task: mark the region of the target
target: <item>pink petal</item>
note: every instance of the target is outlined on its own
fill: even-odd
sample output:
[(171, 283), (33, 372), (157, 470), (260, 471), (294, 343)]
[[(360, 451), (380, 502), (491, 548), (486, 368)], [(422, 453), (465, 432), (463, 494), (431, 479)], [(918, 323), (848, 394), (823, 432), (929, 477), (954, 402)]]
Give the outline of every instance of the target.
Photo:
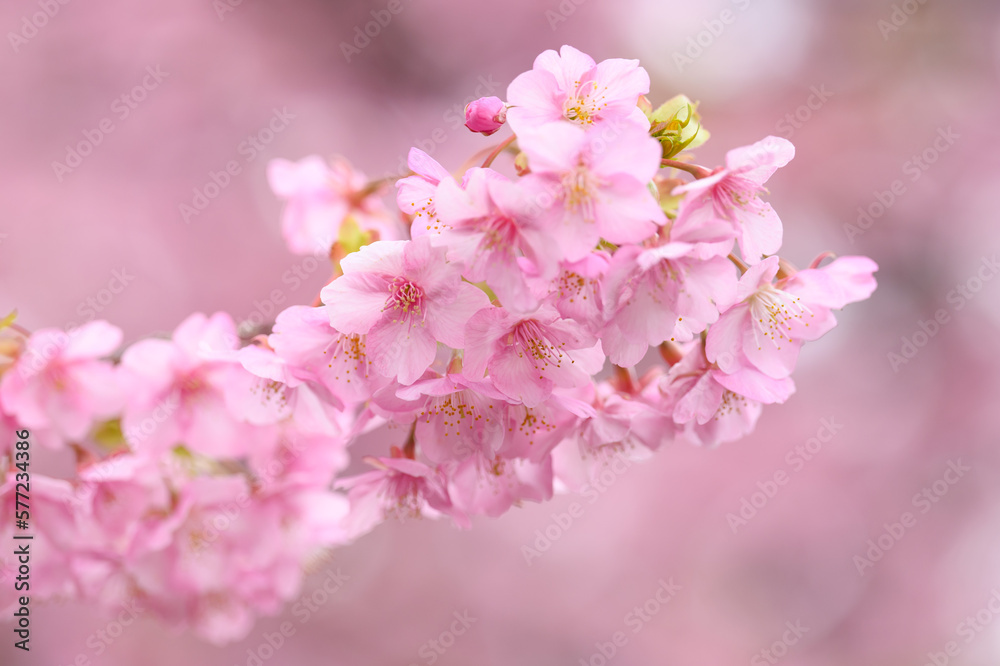
[(802, 342), (796, 339), (789, 340), (785, 339), (772, 340), (759, 330), (757, 326), (748, 321), (744, 325), (745, 329), (742, 348), (748, 360), (764, 374), (776, 379), (780, 379), (788, 377), (794, 369)]
[(489, 363), (490, 376), (497, 388), (512, 398), (520, 401), (529, 408), (536, 407), (552, 394), (553, 382), (549, 379), (539, 374), (527, 357), (520, 356), (512, 349), (507, 349), (494, 356)]
[(743, 258), (748, 264), (757, 264), (763, 255), (773, 255), (781, 248), (783, 232), (782, 224), (777, 214), (769, 204), (758, 200), (758, 205), (747, 209), (737, 208), (732, 211), (741, 224), (739, 234), (737, 238)]
[(451, 175), (442, 165), (432, 158), (426, 152), (411, 146), (408, 156), (407, 164), (414, 173), (436, 184), (444, 180), (451, 179)]
[(727, 152), (726, 161), (727, 168), (734, 171), (739, 171), (740, 176), (748, 179), (757, 184), (763, 184), (779, 168), (785, 166), (794, 157), (795, 151), (794, 145), (786, 139), (773, 136), (769, 136), (753, 145), (734, 149)]
[(471, 317), (480, 310), (490, 307), (490, 299), (482, 290), (468, 283), (459, 283), (457, 297), (446, 305), (431, 304), (427, 314), (427, 322), (429, 330), (436, 339), (446, 345), (455, 349), (462, 349), (465, 345), (465, 327)]
[(361, 247), (359, 251), (351, 253), (339, 262), (345, 274), (352, 273), (373, 273), (390, 276), (403, 275), (403, 262), (404, 250), (410, 241), (401, 240), (397, 241), (378, 241)]
[(389, 285), (384, 277), (370, 273), (350, 273), (337, 278), (321, 290), (321, 299), (325, 303), (332, 327), (343, 333), (355, 334), (366, 334), (383, 316), (383, 311), (389, 296)]
[(377, 372), (385, 377), (396, 377), (400, 384), (408, 385), (420, 378), (423, 373), (433, 362), (436, 356), (437, 342), (426, 327), (416, 324), (410, 324), (409, 320), (393, 323), (389, 318), (385, 318), (371, 329), (367, 338), (367, 354)]
[(744, 326), (749, 316), (749, 311), (746, 305), (741, 304), (723, 313), (715, 323), (710, 326), (706, 337), (705, 350), (706, 357), (709, 362), (717, 364), (722, 371), (730, 374), (736, 372), (740, 367), (741, 350)]
[(121, 329), (102, 320), (97, 320), (82, 325), (69, 333), (69, 340), (62, 355), (65, 360), (97, 358), (108, 356), (118, 348), (122, 341), (123, 335)]
[(795, 387), (792, 378), (774, 379), (752, 368), (742, 368), (733, 374), (727, 374), (716, 370), (711, 371), (711, 375), (720, 385), (733, 392), (746, 397), (766, 404), (783, 403), (794, 393)]

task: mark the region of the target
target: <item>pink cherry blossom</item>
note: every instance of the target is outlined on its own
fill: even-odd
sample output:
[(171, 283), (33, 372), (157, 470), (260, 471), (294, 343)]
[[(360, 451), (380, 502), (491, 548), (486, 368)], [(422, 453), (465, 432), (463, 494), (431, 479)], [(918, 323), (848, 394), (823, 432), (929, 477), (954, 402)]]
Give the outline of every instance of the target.
[[(547, 279), (555, 275), (562, 255), (558, 245), (551, 242), (546, 229), (537, 218), (538, 208), (524, 189), (493, 170), (476, 168), (468, 172), (464, 190), (450, 178), (441, 182), (436, 193), (436, 206), (442, 229), (437, 241), (448, 246), (449, 258), (465, 263), (464, 276), (472, 282), (486, 281), (506, 307), (522, 310), (532, 309), (538, 303), (532, 293), (530, 281), (532, 277)], [(527, 273), (520, 259), (526, 259), (531, 266), (531, 273)]]
[(289, 365), (270, 348), (254, 345), (241, 348), (235, 355), (247, 373), (233, 373), (225, 394), (227, 405), (238, 419), (260, 426), (293, 422), (297, 431), (335, 436), (341, 433), (341, 420), (336, 413), (344, 408), (344, 403), (320, 382), (299, 379), (297, 368)]
[(794, 369), (803, 341), (816, 340), (837, 325), (830, 307), (842, 307), (848, 302), (868, 297), (876, 284), (872, 275), (878, 266), (868, 258), (846, 257), (821, 269), (808, 269), (787, 280), (773, 281), (779, 269), (778, 257), (769, 257), (748, 270), (741, 278), (733, 302), (720, 302), (721, 316), (709, 331), (706, 341), (706, 357), (729, 375), (743, 367), (752, 366), (767, 376), (777, 379), (788, 377)]
[(146, 605), (168, 621), (190, 626), (200, 635), (218, 644), (246, 637), (257, 613), (275, 613), (300, 591), (304, 559), (318, 549), (345, 543), (347, 537), (340, 524), (347, 512), (347, 501), (337, 494), (317, 489), (256, 495), (243, 476), (202, 476), (188, 480), (179, 491), (173, 510), (164, 520), (165, 533), (171, 536), (162, 548), (126, 562), (126, 570)]
[(801, 296), (812, 305), (835, 309), (841, 309), (850, 303), (865, 300), (871, 296), (877, 285), (874, 275), (879, 266), (870, 258), (861, 256), (842, 256), (820, 268), (811, 268), (795, 272), (782, 282), (783, 288), (787, 292)]
[(348, 467), (350, 460), (348, 446), (351, 440), (350, 430), (343, 422), (337, 434), (319, 432), (314, 428), (303, 427), (300, 419), (284, 424), (277, 444), (272, 450), (252, 452), (247, 461), (250, 472), (250, 480), (254, 488), (264, 493), (271, 494), (291, 489), (328, 488), (336, 475)]
[(585, 129), (569, 124), (560, 123), (542, 128), (524, 130), (519, 136), (519, 146), (527, 156), (531, 172), (522, 182), (543, 210), (540, 215), (547, 231), (559, 245), (566, 261), (577, 261), (593, 251), (602, 238), (614, 244), (639, 243), (653, 235), (659, 226), (666, 222), (666, 216), (647, 186), (659, 169), (661, 153), (659, 143), (640, 127), (626, 123), (610, 136), (600, 128)]
[(341, 225), (348, 219), (352, 219), (363, 230), (378, 230), (384, 239), (398, 237), (398, 231), (381, 200), (367, 189), (368, 180), (364, 174), (353, 169), (346, 160), (339, 158), (329, 165), (319, 156), (309, 156), (296, 163), (283, 159), (272, 160), (268, 166), (268, 181), (275, 194), (287, 201), (282, 220), (282, 232), (289, 248), (294, 254), (325, 256), (339, 236)]
[(568, 45), (563, 45), (559, 53), (548, 49), (535, 59), (533, 69), (520, 75), (510, 83), (507, 93), (509, 107), (507, 117), (516, 134), (520, 135), (523, 130), (557, 121), (568, 121), (583, 125), (588, 125), (610, 120), (627, 120), (646, 130), (650, 126), (647, 117), (637, 106), (638, 97), (649, 92), (649, 76), (636, 60), (610, 59), (597, 63), (591, 57)]
[(539, 462), (523, 459), (509, 459), (498, 456), (490, 460), (477, 454), (466, 459), (450, 474), (449, 491), (456, 508), (469, 515), (482, 515), (496, 517), (525, 501), (540, 502), (551, 499), (553, 492), (553, 472), (551, 456), (546, 456)]
[(604, 284), (607, 324), (601, 335), (603, 349), (615, 364), (625, 367), (632, 366), (643, 358), (649, 348), (668, 340), (681, 342), (689, 340), (718, 318), (717, 301), (728, 299), (735, 286), (735, 268), (725, 257), (703, 255), (714, 245), (679, 241), (671, 241), (655, 247), (623, 246), (615, 253)]
[(413, 217), (410, 232), (412, 239), (430, 233), (438, 233), (441, 229), (434, 200), (437, 187), (443, 180), (453, 180), (449, 172), (425, 152), (417, 148), (411, 148), (408, 155), (408, 165), (414, 175), (399, 179), (396, 183), (397, 190), (397, 205), (402, 212)]
[(448, 491), (446, 478), (442, 472), (412, 459), (402, 457), (382, 458), (366, 458), (366, 461), (377, 470), (337, 481), (336, 487), (348, 490), (350, 510), (343, 523), (345, 530), (351, 537), (368, 532), (380, 522), (392, 518), (403, 520), (424, 517), (437, 517), (444, 513), (450, 516), (460, 525), (469, 526), (464, 514), (453, 507)]
[(510, 404), (505, 407), (505, 440), (499, 455), (509, 459), (523, 459), (542, 464), (550, 457), (550, 453), (561, 445), (565, 438), (570, 437), (585, 419), (591, 418), (597, 413), (585, 398), (590, 398), (594, 387), (590, 382), (572, 389), (554, 388), (551, 394), (538, 405)]
[[(753, 428), (762, 410), (761, 401), (729, 389), (723, 382), (729, 383), (725, 374), (706, 359), (701, 342), (692, 346), (662, 379), (659, 388), (664, 397), (663, 408), (669, 411), (676, 423), (684, 428), (684, 435), (694, 443), (711, 446), (736, 440), (748, 434)], [(784, 402), (795, 389), (790, 379), (776, 380), (755, 372), (757, 382), (747, 381), (739, 388), (756, 387), (756, 398), (768, 398), (767, 402)]]
[(372, 369), (372, 362), (367, 356), (366, 335), (340, 333), (330, 325), (330, 317), (326, 309), (306, 306), (293, 306), (279, 313), (268, 342), (275, 352), (289, 367), (292, 374), (300, 380), (320, 383), (338, 399), (348, 403), (360, 403), (368, 400), (377, 389), (390, 381)]
[(17, 422), (41, 435), (38, 441), (51, 447), (59, 447), (64, 441), (79, 442), (84, 438), (98, 419), (112, 417), (122, 406), (122, 390), (115, 368), (101, 357), (107, 357), (120, 346), (122, 331), (104, 321), (92, 321), (66, 333), (58, 329), (40, 329), (28, 338), (16, 362), (4, 373), (0, 382), (0, 404)]
[(348, 334), (367, 334), (366, 351), (376, 371), (389, 377), (397, 377), (401, 384), (413, 383), (434, 361), (438, 341), (457, 349), (465, 345), (464, 326), (476, 311), (489, 305), (489, 298), (477, 287), (461, 281), (462, 265), (446, 261), (446, 248), (431, 247), (428, 237), (409, 241), (380, 241), (364, 247), (341, 262), (344, 274), (325, 287), (321, 294), (334, 328)]
[(603, 292), (603, 279), (611, 263), (611, 255), (604, 251), (596, 251), (575, 262), (564, 262), (560, 273), (546, 287), (547, 301), (555, 307), (563, 318), (574, 320), (592, 334), (597, 335), (604, 325)]
[(418, 401), (413, 410), (415, 441), (421, 453), (434, 463), (462, 460), (479, 451), (492, 458), (504, 442), (504, 420), (507, 397), (494, 387), (490, 379), (472, 380), (459, 373), (449, 373), (445, 376), (424, 379), (397, 390), (397, 396), (403, 400)]
[(709, 176), (675, 188), (674, 195), (687, 194), (679, 209), (677, 223), (681, 225), (690, 224), (696, 225), (716, 220), (726, 221), (733, 226), (743, 259), (750, 265), (760, 261), (763, 255), (771, 255), (779, 250), (782, 240), (782, 226), (779, 217), (768, 203), (762, 201), (759, 196), (765, 189), (763, 185), (777, 169), (787, 164), (794, 157), (795, 147), (786, 139), (770, 136), (750, 146), (730, 150), (726, 156), (726, 167), (717, 170)]
[(270, 439), (268, 432), (237, 418), (229, 406), (232, 401), (227, 395), (230, 391), (249, 390), (249, 374), (232, 354), (238, 344), (235, 325), (229, 315), (218, 313), (209, 318), (200, 313), (190, 316), (175, 330), (172, 340), (149, 339), (138, 342), (127, 349), (122, 357), (123, 382), (129, 392), (122, 420), (122, 428), (128, 442), (134, 449), (156, 454), (178, 445), (209, 455), (224, 457), (238, 456)]
[(469, 103), (465, 109), (465, 125), (469, 130), (488, 136), (492, 135), (502, 127), (506, 120), (506, 104), (496, 96), (480, 98)]
[(655, 384), (662, 375), (657, 366), (639, 382), (637, 395), (623, 395), (608, 382), (600, 382), (595, 386), (593, 398), (594, 405), (553, 452), (554, 467), (557, 480), (572, 492), (580, 492), (608, 471), (618, 477), (631, 467), (631, 463), (648, 459), (654, 451), (664, 444), (672, 441), (678, 429), (670, 415), (660, 410), (662, 398)]
[(165, 544), (160, 534), (160, 517), (171, 510), (170, 488), (162, 471), (154, 458), (123, 453), (102, 460), (86, 466), (79, 471), (79, 480), (72, 498), (78, 514), (86, 521), (87, 532), (94, 540), (94, 547), (106, 554), (126, 558), (154, 549), (162, 548)]
[(535, 407), (549, 397), (555, 387), (573, 387), (588, 384), (591, 376), (601, 369), (604, 359), (594, 337), (573, 321), (561, 319), (553, 306), (543, 305), (533, 312), (516, 315), (503, 308), (488, 308), (480, 311), (469, 320), (466, 335), (467, 343), (464, 359), (466, 377), (480, 378), (487, 370), (497, 388), (512, 399), (522, 402), (529, 407)]
[[(795, 154), (791, 143), (774, 137), (729, 152), (717, 171), (666, 161), (697, 178), (691, 184), (659, 172), (664, 154), (647, 121), (649, 77), (635, 60), (595, 60), (566, 45), (543, 54), (508, 87), (509, 104), (493, 96), (474, 101), (465, 109), (468, 128), (489, 136), (510, 119), (518, 152), (511, 165), (500, 149), (459, 177), (416, 147), (407, 156), (412, 175), (397, 180), (396, 203), (411, 228), (396, 223), (383, 204), (385, 181), (370, 181), (342, 159), (274, 160), (267, 169), (271, 187), (285, 201), (283, 235), (296, 253), (326, 255), (337, 241), (362, 248), (335, 262), (343, 271), (321, 291), (321, 307), (293, 306), (279, 313), (269, 334), (242, 340), (230, 315), (190, 315), (168, 339), (150, 338), (131, 345), (113, 362), (123, 333), (105, 322), (92, 322), (67, 335), (51, 328), (31, 334), (0, 310), (0, 542), (14, 537), (17, 486), (29, 473), (22, 437), (56, 449), (31, 462), (32, 601), (77, 599), (119, 614), (122, 603), (219, 644), (243, 639), (259, 614), (276, 614), (302, 591), (303, 569), (389, 518), (448, 517), (458, 526), (569, 490), (589, 494), (666, 444), (683, 440), (710, 447), (751, 433), (764, 405), (786, 402), (796, 389), (791, 376), (800, 348), (837, 324), (833, 311), (873, 294), (877, 264), (866, 257), (843, 257), (799, 271), (775, 255), (782, 241), (781, 221), (760, 196), (769, 177)], [(677, 147), (697, 129), (694, 108), (680, 95), (655, 112), (658, 139)], [(17, 575), (15, 555), (0, 553), (0, 579)], [(0, 586), (0, 613), (17, 605), (11, 585)], [(729, 256), (737, 242), (746, 262)], [(66, 480), (41, 473), (61, 469)]]

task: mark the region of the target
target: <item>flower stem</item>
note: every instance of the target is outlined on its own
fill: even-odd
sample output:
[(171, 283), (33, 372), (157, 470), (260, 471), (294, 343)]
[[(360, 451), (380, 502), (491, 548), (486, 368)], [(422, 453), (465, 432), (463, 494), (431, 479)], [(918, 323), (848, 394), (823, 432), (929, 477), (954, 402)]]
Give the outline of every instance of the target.
[(615, 365), (613, 367), (613, 377), (611, 381), (612, 385), (619, 391), (631, 395), (635, 395), (638, 391), (637, 379), (634, 368), (626, 368)]
[(669, 366), (673, 366), (682, 359), (683, 353), (679, 347), (669, 341), (665, 341), (659, 345), (659, 351), (662, 358)]
[(482, 168), (487, 168), (491, 166), (496, 157), (516, 139), (516, 135), (512, 135), (502, 142), (491, 152), (482, 165)]
[(661, 159), (661, 166), (666, 167), (673, 167), (673, 168), (685, 171), (691, 174), (697, 179), (705, 178), (713, 173), (708, 169), (701, 166), (671, 159)]

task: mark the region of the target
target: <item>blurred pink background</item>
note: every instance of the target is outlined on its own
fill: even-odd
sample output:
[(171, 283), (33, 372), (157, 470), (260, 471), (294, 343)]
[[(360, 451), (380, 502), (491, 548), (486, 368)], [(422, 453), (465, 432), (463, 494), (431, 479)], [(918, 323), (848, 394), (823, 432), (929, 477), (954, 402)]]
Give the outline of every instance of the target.
[[(0, 644), (0, 662), (65, 666), (84, 656), (94, 664), (487, 665), (786, 664), (790, 666), (1000, 664), (1000, 309), (1000, 230), (995, 206), (1000, 180), (1000, 5), (993, 1), (723, 0), (687, 4), (670, 0), (517, 0), (507, 3), (407, 0), (363, 49), (343, 49), (389, 2), (178, 0), (171, 2), (8, 0), (1, 7), (3, 100), (0, 112), (0, 315), (16, 306), (25, 327), (72, 326), (96, 315), (124, 327), (128, 341), (171, 329), (190, 312), (226, 310), (239, 319), (266, 316), (292, 303), (310, 303), (329, 275), (286, 251), (278, 230), (280, 205), (267, 188), (264, 169), (271, 158), (343, 154), (374, 178), (397, 171), (410, 145), (418, 145), (452, 169), (489, 143), (455, 121), (470, 97), (497, 94), (543, 50), (570, 43), (597, 58), (638, 57), (651, 74), (654, 104), (683, 91), (697, 101), (712, 138), (696, 155), (713, 167), (728, 149), (777, 133), (797, 144), (797, 158), (770, 181), (771, 201), (786, 225), (783, 255), (802, 267), (822, 250), (872, 255), (881, 266), (875, 297), (842, 313), (840, 327), (802, 353), (795, 394), (787, 404), (766, 409), (754, 435), (713, 451), (677, 445), (622, 473), (595, 498), (561, 497), (547, 505), (530, 505), (464, 533), (440, 522), (388, 523), (318, 567), (302, 590), (315, 609), (261, 620), (245, 642), (219, 649), (144, 618), (124, 629), (78, 604), (35, 608), (30, 656)], [(232, 159), (241, 171), (187, 222), (180, 210)], [(52, 166), (89, 135), (101, 140), (70, 172)], [(522, 547), (536, 548), (546, 530), (557, 538), (529, 565)], [(266, 646), (284, 622), (296, 630), (275, 652)], [(318, 594), (327, 575), (347, 577), (332, 595)], [(574, 501), (584, 510), (567, 528), (563, 514)]]

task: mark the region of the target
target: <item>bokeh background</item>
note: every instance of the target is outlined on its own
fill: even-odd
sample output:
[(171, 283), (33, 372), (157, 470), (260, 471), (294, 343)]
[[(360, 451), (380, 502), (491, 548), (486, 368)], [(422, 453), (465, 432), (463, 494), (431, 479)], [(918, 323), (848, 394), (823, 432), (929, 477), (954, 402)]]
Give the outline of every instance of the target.
[[(288, 621), (297, 629), (267, 664), (600, 666), (616, 631), (627, 638), (607, 662), (620, 666), (691, 663), (884, 666), (1000, 664), (1000, 320), (1000, 229), (996, 212), (1000, 178), (1000, 7), (994, 0), (621, 0), (513, 0), (504, 3), (406, 0), (368, 43), (354, 38), (391, 3), (251, 0), (78, 1), (6, 0), (0, 7), (0, 77), (0, 314), (16, 306), (26, 327), (71, 326), (97, 315), (124, 327), (128, 341), (172, 328), (190, 312), (225, 310), (242, 320), (312, 299), (329, 275), (287, 252), (279, 234), (280, 205), (268, 190), (264, 171), (270, 158), (342, 154), (374, 178), (396, 172), (413, 144), (455, 169), (491, 141), (468, 132), (456, 121), (469, 98), (497, 94), (543, 50), (570, 43), (594, 56), (639, 58), (651, 74), (654, 104), (682, 91), (698, 101), (712, 139), (697, 152), (701, 164), (719, 165), (726, 150), (777, 133), (797, 144), (797, 158), (770, 181), (770, 199), (785, 223), (785, 256), (802, 267), (822, 250), (872, 255), (881, 266), (875, 297), (842, 313), (840, 328), (803, 351), (793, 399), (766, 410), (754, 435), (714, 451), (675, 444), (621, 474), (592, 500), (568, 497), (522, 508), (465, 532), (434, 522), (391, 523), (339, 552), (306, 580), (303, 594), (313, 595), (331, 570), (349, 578), (312, 613), (262, 619), (246, 641), (220, 649), (141, 617), (99, 655), (92, 637), (110, 622), (79, 603), (36, 608), (30, 657), (0, 645), (0, 662), (64, 666), (84, 655), (94, 664), (254, 664), (267, 635)], [(181, 210), (232, 159), (241, 170), (198, 215), (184, 219)], [(114, 129), (68, 174), (52, 166), (107, 117)], [(476, 619), (440, 656), (429, 643), (451, 628), (456, 612)], [(269, 125), (276, 110), (293, 116), (264, 146), (243, 143)], [(559, 537), (529, 565), (523, 552), (547, 529)], [(551, 527), (574, 500), (584, 511), (567, 529)], [(858, 563), (880, 539), (891, 546), (869, 567)], [(652, 602), (662, 581), (679, 587), (666, 604)], [(898, 538), (887, 533), (906, 511), (916, 517)], [(735, 523), (744, 499), (760, 505), (744, 524)], [(915, 344), (905, 363), (891, 361), (908, 340)], [(778, 474), (772, 498), (757, 494)], [(635, 606), (648, 613), (635, 634)], [(120, 96), (144, 97), (130, 108)], [(794, 450), (812, 446), (808, 461)]]

